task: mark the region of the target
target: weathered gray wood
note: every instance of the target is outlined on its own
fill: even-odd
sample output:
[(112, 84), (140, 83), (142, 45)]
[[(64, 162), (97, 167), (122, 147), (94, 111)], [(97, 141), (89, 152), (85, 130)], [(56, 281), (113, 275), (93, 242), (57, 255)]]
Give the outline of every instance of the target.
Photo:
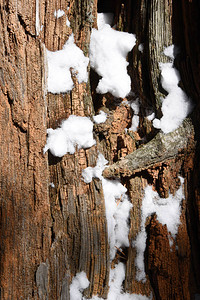
[(167, 160), (175, 157), (179, 154), (181, 154), (184, 149), (187, 149), (190, 137), (194, 135), (194, 129), (192, 123), (190, 119), (185, 119), (180, 127), (174, 131), (170, 133), (166, 134), (160, 132), (149, 142), (142, 146), (132, 153), (123, 158), (118, 162), (106, 168), (103, 173), (103, 176), (107, 178), (118, 177), (129, 177), (138, 172), (141, 172), (142, 170), (150, 168), (158, 163), (163, 162)]

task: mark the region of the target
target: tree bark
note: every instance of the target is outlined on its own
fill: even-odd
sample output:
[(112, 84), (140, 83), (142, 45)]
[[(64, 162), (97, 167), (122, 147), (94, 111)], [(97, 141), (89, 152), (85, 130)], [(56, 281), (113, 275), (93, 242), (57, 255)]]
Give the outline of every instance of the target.
[[(200, 86), (199, 5), (198, 0), (177, 2), (172, 0), (110, 1), (84, 0), (56, 1), (0, 0), (0, 107), (1, 121), (0, 126), (1, 182), (0, 209), (0, 299), (70, 299), (69, 290), (72, 279), (77, 272), (85, 271), (90, 282), (89, 286), (82, 294), (89, 299), (94, 295), (107, 299), (110, 268), (121, 259), (118, 251), (113, 262), (110, 261), (105, 206), (101, 180), (95, 179), (88, 185), (82, 179), (82, 170), (89, 166), (95, 167), (98, 153), (102, 153), (109, 162), (109, 167), (104, 170), (104, 176), (110, 178), (118, 177), (127, 188), (129, 197), (133, 206), (130, 213), (129, 247), (123, 249), (126, 275), (123, 285), (124, 291), (148, 296), (152, 295), (153, 299), (194, 299), (195, 294), (200, 294), (200, 244), (200, 190), (198, 180), (200, 171), (199, 160), (199, 106)], [(79, 83), (73, 75), (74, 87), (70, 94), (52, 94), (46, 92), (47, 74), (46, 49), (53, 51), (60, 50), (72, 32), (77, 46), (88, 56), (91, 31), (97, 24), (97, 5), (100, 12), (113, 11), (117, 30), (128, 31), (136, 34), (137, 42), (132, 52), (128, 55), (129, 64), (128, 71), (132, 80), (132, 90), (140, 100), (140, 124), (137, 132), (132, 134), (124, 129), (131, 126), (132, 111), (125, 101), (130, 99), (116, 99), (110, 94), (100, 95), (96, 93), (97, 74), (89, 68), (90, 80), (86, 83)], [(176, 131), (166, 135), (158, 132), (146, 117), (146, 109), (153, 109), (157, 117), (161, 116), (161, 98), (164, 94), (160, 82), (159, 62), (168, 62), (163, 53), (164, 48), (174, 43), (180, 47), (180, 53), (174, 62), (181, 74), (181, 86), (196, 104), (194, 112)], [(185, 198), (181, 210), (181, 221), (174, 245), (170, 249), (168, 227), (159, 223), (155, 215), (150, 216), (146, 223), (147, 240), (145, 254), (145, 270), (147, 278), (145, 283), (137, 282), (135, 265), (136, 251), (133, 242), (140, 230), (142, 201), (145, 186), (150, 183), (161, 197), (168, 197), (169, 193), (175, 194), (180, 185), (179, 175), (184, 177)], [(90, 118), (101, 109), (107, 112), (108, 117), (105, 123), (94, 125), (96, 145), (86, 150), (80, 149), (73, 154), (67, 154), (61, 158), (54, 157), (51, 153), (43, 154), (47, 128), (56, 128), (72, 114)], [(54, 10), (63, 9), (72, 26), (66, 26), (66, 17), (54, 18)], [(137, 50), (140, 43), (145, 47), (143, 53)]]

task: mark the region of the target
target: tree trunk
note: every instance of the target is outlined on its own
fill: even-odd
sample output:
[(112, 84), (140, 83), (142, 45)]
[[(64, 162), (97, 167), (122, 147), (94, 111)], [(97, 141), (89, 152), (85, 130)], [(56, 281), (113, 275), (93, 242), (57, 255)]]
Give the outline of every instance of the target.
[[(1, 155), (0, 250), (0, 299), (70, 299), (70, 286), (72, 278), (79, 272), (84, 270), (91, 284), (82, 294), (88, 299), (95, 295), (106, 299), (108, 294), (110, 268), (122, 260), (126, 267), (126, 275), (123, 284), (124, 292), (146, 295), (152, 295), (153, 299), (195, 299), (195, 294), (200, 294), (200, 244), (200, 190), (198, 180), (200, 171), (199, 160), (199, 106), (200, 86), (199, 5), (198, 0), (185, 1), (159, 0), (116, 1), (84, 0), (56, 1), (0, 0), (0, 107), (1, 117), (0, 132), (1, 144), (0, 151)], [(128, 57), (129, 63), (128, 70), (132, 80), (132, 90), (140, 101), (140, 124), (137, 132), (132, 134), (124, 129), (131, 126), (132, 112), (124, 99), (117, 99), (109, 93), (102, 95), (96, 93), (97, 74), (89, 69), (90, 79), (87, 83), (79, 83), (73, 75), (74, 87), (70, 93), (54, 94), (46, 92), (47, 74), (46, 49), (53, 51), (60, 50), (73, 31), (76, 45), (88, 56), (91, 30), (97, 26), (97, 5), (99, 12), (113, 12), (117, 29), (135, 33), (137, 38), (136, 45)], [(94, 179), (88, 184), (82, 180), (82, 170), (89, 166), (95, 167), (99, 151), (110, 163), (102, 175), (106, 178), (119, 178), (127, 188), (132, 207), (130, 215), (129, 247), (118, 249), (114, 261), (110, 261), (105, 205), (101, 179)], [(146, 116), (146, 109), (154, 110), (159, 119), (161, 115), (161, 99), (165, 92), (161, 89), (159, 63), (169, 61), (163, 53), (164, 47), (176, 43), (180, 50), (174, 63), (182, 76), (181, 86), (196, 104), (194, 112), (176, 131), (165, 135), (154, 128)], [(181, 207), (181, 221), (176, 238), (170, 237), (173, 241), (173, 247), (169, 243), (169, 233), (166, 226), (159, 223), (155, 214), (149, 216), (145, 224), (147, 236), (145, 255), (145, 269), (147, 280), (143, 282), (137, 280), (135, 261), (137, 253), (133, 243), (140, 231), (142, 215), (141, 210), (144, 188), (150, 183), (161, 197), (168, 197), (169, 193), (174, 194), (180, 187), (179, 175), (183, 177), (185, 197)], [(108, 117), (105, 123), (94, 125), (95, 145), (88, 149), (81, 149), (72, 154), (67, 154), (60, 158), (53, 156), (50, 152), (43, 155), (43, 149), (46, 143), (46, 128), (56, 128), (72, 114), (91, 118), (101, 109), (107, 112)], [(62, 9), (65, 13), (65, 17), (54, 18), (54, 10)], [(71, 23), (70, 27), (66, 26), (66, 15)], [(137, 51), (140, 44), (144, 46), (143, 52)]]

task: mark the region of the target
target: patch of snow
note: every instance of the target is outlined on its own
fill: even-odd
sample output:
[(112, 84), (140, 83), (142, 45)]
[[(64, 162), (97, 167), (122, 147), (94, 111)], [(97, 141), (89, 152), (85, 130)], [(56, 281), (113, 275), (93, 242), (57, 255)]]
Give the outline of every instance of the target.
[(102, 94), (109, 92), (116, 97), (124, 98), (131, 90), (131, 79), (127, 73), (127, 69), (128, 63), (126, 59), (127, 54), (131, 51), (135, 44), (136, 39), (135, 35), (123, 32), (115, 31), (117, 30), (112, 29), (110, 25), (106, 24), (102, 21), (100, 22), (99, 30), (93, 29), (92, 30), (90, 45), (90, 54), (89, 54), (91, 66), (98, 74), (98, 75), (102, 77), (99, 82), (96, 91)]
[(150, 122), (151, 121), (155, 118), (155, 113), (154, 112), (150, 113), (148, 116), (147, 114), (147, 118)]
[(141, 225), (141, 230), (138, 234), (135, 241), (133, 242), (133, 246), (136, 248), (137, 252), (135, 263), (137, 270), (136, 280), (140, 281), (145, 282), (146, 278), (144, 266), (144, 253), (146, 246), (146, 241), (147, 235), (145, 230), (145, 226), (146, 218), (150, 216), (154, 213), (156, 213), (157, 219), (161, 224), (166, 225), (168, 230), (171, 234), (174, 239), (178, 231), (178, 228), (181, 222), (180, 220), (181, 212), (181, 207), (182, 199), (184, 199), (183, 185), (184, 181), (183, 177), (179, 177), (181, 184), (179, 188), (176, 192), (174, 197), (171, 193), (168, 198), (160, 198), (157, 192), (153, 191), (151, 186), (148, 185), (145, 189), (144, 197), (142, 203), (142, 211), (141, 218), (142, 216)]
[(108, 294), (108, 300), (148, 300), (152, 298), (150, 297), (144, 296), (140, 294), (134, 294), (124, 293), (123, 290), (122, 284), (125, 279), (125, 265), (122, 263), (118, 263), (119, 264), (115, 265), (115, 268), (110, 270), (110, 274), (109, 283), (110, 288)]
[(47, 133), (48, 135), (46, 144), (43, 151), (44, 153), (49, 149), (54, 156), (61, 157), (67, 153), (73, 154), (76, 151), (76, 145), (78, 149), (83, 148), (89, 148), (93, 146), (96, 142), (93, 138), (93, 124), (87, 117), (83, 117), (71, 115), (67, 120), (63, 121), (60, 127), (54, 130), (51, 128), (47, 129)]
[(164, 49), (164, 52), (165, 56), (166, 56), (172, 59), (173, 61), (175, 58), (175, 52), (174, 54), (175, 50), (175, 46), (173, 45), (171, 45), (167, 47)]
[(97, 16), (97, 23), (98, 29), (101, 29), (105, 26), (103, 25), (109, 24), (111, 27), (113, 20), (114, 14), (112, 13), (98, 13)]
[(79, 83), (83, 82), (87, 82), (88, 78), (87, 65), (88, 67), (89, 58), (84, 56), (82, 51), (74, 42), (74, 37), (72, 33), (68, 40), (65, 44), (62, 50), (56, 51), (54, 52), (47, 50), (48, 74), (48, 91), (54, 94), (59, 93), (64, 93), (72, 90), (74, 85), (71, 77), (70, 68), (72, 68), (74, 73), (77, 78)]
[(54, 16), (57, 18), (59, 18), (65, 15), (65, 12), (63, 10), (59, 9), (54, 11)]
[(134, 101), (132, 101), (130, 105), (134, 113), (134, 114), (138, 115), (139, 113), (140, 103), (139, 102), (139, 98), (138, 98)]
[[(124, 293), (122, 284), (125, 279), (125, 266), (124, 264), (120, 262), (121, 263), (116, 264), (114, 268), (115, 269), (110, 269), (109, 284), (109, 290), (107, 300), (151, 300), (152, 298), (152, 296), (148, 297), (140, 294), (134, 294)], [(99, 298), (98, 296), (94, 296), (89, 300), (103, 300), (103, 298)], [(82, 299), (86, 300), (85, 298)]]
[[(193, 106), (191, 100), (187, 96), (183, 90), (178, 86), (180, 79), (180, 75), (177, 69), (173, 68), (173, 62), (171, 63), (160, 63), (159, 65), (161, 72), (161, 81), (162, 87), (169, 93), (162, 101), (162, 105), (161, 110), (163, 115), (161, 119), (154, 119), (153, 124), (154, 127), (162, 130), (165, 134), (175, 130), (180, 126), (182, 122), (192, 110)], [(165, 49), (164, 53), (168, 56), (174, 59), (174, 50), (173, 45)]]
[(79, 300), (83, 299), (82, 294), (83, 290), (87, 288), (88, 287), (90, 283), (88, 279), (87, 278), (86, 273), (82, 271), (82, 272), (76, 274), (76, 275), (72, 280), (72, 282), (70, 286), (70, 300)]
[(70, 22), (67, 16), (66, 17), (66, 26), (70, 27)]
[(105, 122), (107, 118), (107, 114), (103, 111), (101, 110), (98, 115), (94, 116), (93, 117), (94, 122), (98, 124), (103, 123)]
[(141, 53), (143, 53), (144, 47), (144, 45), (143, 44), (139, 44), (138, 49)]
[(127, 189), (117, 180), (109, 180), (103, 178), (102, 173), (105, 167), (108, 162), (107, 161), (102, 154), (99, 154), (97, 161), (97, 165), (93, 168), (89, 167), (83, 170), (82, 173), (83, 180), (87, 183), (91, 182), (93, 177), (99, 178), (102, 182), (103, 191), (104, 195), (106, 212), (107, 225), (108, 229), (108, 238), (110, 246), (110, 257), (111, 261), (115, 256), (116, 252), (116, 247), (119, 248), (123, 246), (129, 247), (129, 241), (128, 237), (129, 231), (129, 227), (128, 223), (130, 210), (132, 206), (126, 193)]
[(105, 202), (108, 233), (108, 238), (110, 246), (110, 260), (114, 259), (116, 252), (116, 247), (119, 248), (123, 246), (128, 247), (129, 245), (129, 241), (128, 237), (129, 231), (129, 227), (128, 223), (130, 210), (132, 206), (126, 194), (127, 189), (117, 180), (109, 180), (103, 178), (102, 181)]
[(129, 131), (137, 131), (137, 129), (139, 125), (139, 115), (138, 117), (139, 111), (139, 106), (140, 108), (139, 102), (139, 98), (138, 98), (134, 101), (132, 101), (130, 105), (134, 113), (133, 117), (132, 118), (132, 123), (130, 129), (129, 127)]
[(103, 179), (102, 173), (105, 167), (108, 162), (100, 152), (97, 159), (97, 163), (95, 167), (94, 168), (90, 167), (88, 167), (82, 171), (82, 176), (85, 183), (90, 183), (92, 180), (92, 178), (97, 178), (101, 180)]
[(132, 123), (130, 129), (129, 127), (129, 131), (133, 131), (133, 132), (137, 131), (137, 129), (139, 125), (139, 116), (138, 115), (134, 115), (132, 118)]
[(52, 181), (49, 185), (53, 188), (55, 188), (55, 186), (53, 182)]

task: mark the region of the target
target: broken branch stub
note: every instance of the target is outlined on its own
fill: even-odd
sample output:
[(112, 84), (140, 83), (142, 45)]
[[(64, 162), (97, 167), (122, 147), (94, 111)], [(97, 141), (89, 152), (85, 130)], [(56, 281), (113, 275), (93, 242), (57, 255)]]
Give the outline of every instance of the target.
[(156, 165), (157, 163), (161, 163), (165, 161), (173, 158), (182, 153), (184, 149), (188, 149), (189, 141), (194, 135), (194, 129), (191, 120), (187, 118), (185, 119), (180, 127), (174, 131), (167, 134), (160, 132), (150, 141), (146, 144), (132, 153), (128, 155), (124, 158), (108, 167), (104, 170), (103, 175), (106, 178), (121, 177), (129, 177), (136, 173), (149, 168)]

